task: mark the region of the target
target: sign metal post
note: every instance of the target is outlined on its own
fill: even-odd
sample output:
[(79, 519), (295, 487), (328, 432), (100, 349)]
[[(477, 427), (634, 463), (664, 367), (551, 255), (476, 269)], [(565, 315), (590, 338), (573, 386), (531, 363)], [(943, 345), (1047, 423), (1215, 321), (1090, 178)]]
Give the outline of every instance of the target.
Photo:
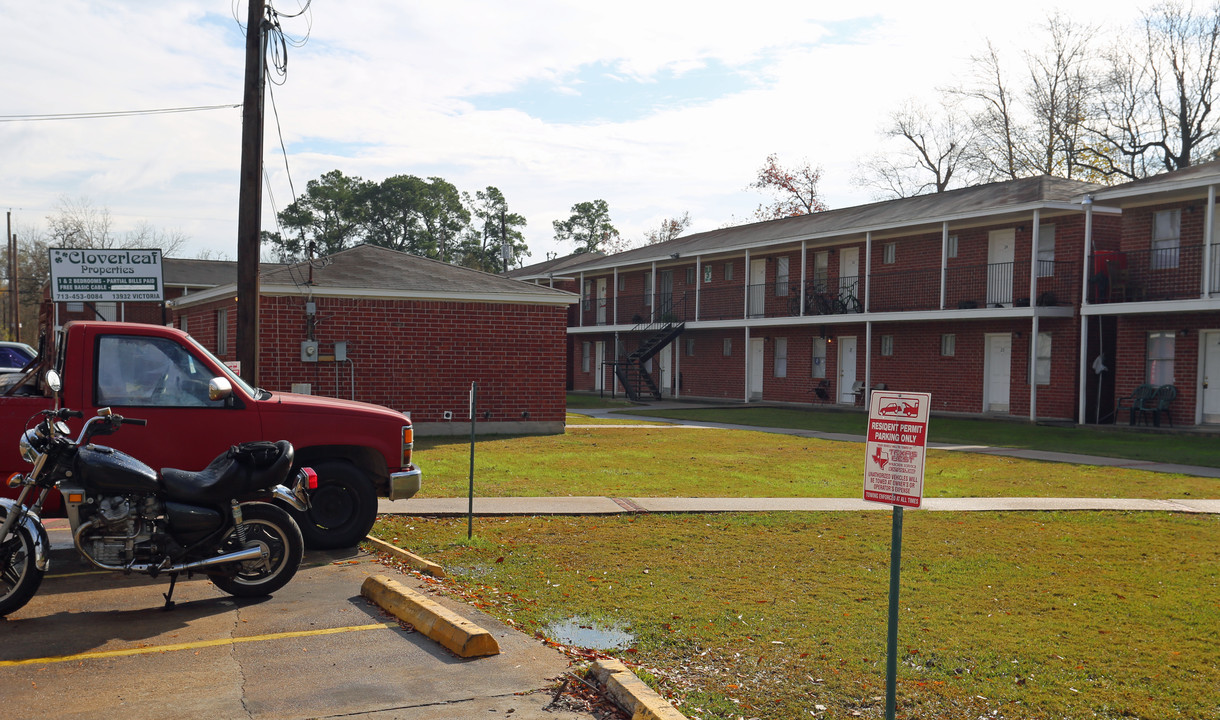
[(898, 639), (898, 620), (903, 514), (905, 507), (920, 508), (922, 501), (928, 420), (931, 403), (930, 394), (875, 391), (871, 394), (867, 441), (863, 500), (893, 505), (891, 548), (886, 680), (886, 720), (894, 720), (896, 709), (896, 686)]

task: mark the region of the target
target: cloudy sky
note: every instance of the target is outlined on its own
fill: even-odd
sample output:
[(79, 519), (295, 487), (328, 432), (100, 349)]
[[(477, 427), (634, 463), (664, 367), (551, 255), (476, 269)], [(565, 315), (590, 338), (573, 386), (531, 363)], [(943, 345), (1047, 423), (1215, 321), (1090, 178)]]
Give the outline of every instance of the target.
[[(823, 169), (822, 196), (832, 208), (869, 202), (871, 193), (852, 184), (856, 162), (884, 146), (879, 133), (889, 113), (908, 98), (934, 99), (936, 88), (962, 83), (988, 38), (1018, 71), (1022, 54), (1043, 42), (1038, 27), (1060, 2), (1032, 0), (1020, 3), (756, 1), (752, 3), (617, 0), (613, 3), (396, 0), (315, 0), (305, 17), (283, 19), (284, 31), (304, 45), (288, 48), (287, 81), (273, 88), (279, 121), (268, 111), (265, 160), (271, 191), (264, 194), (264, 229), (309, 181), (332, 169), (376, 181), (395, 174), (442, 177), (469, 193), (494, 184), (525, 218), (532, 263), (572, 249), (555, 244), (551, 222), (568, 216), (573, 203), (605, 198), (619, 232), (634, 244), (665, 218), (689, 212), (696, 232), (748, 220), (765, 197), (747, 186), (769, 153), (792, 165), (806, 159)], [(107, 112), (241, 104), (246, 3), (240, 0), (59, 0), (47, 3), (0, 0), (0, 210), (11, 210), (16, 230), (36, 232), (66, 199), (108, 209), (120, 233), (143, 222), (190, 237), (182, 257), (206, 252), (234, 259), (236, 240), (241, 109), (95, 119), (19, 120), (17, 116)], [(1149, 2), (1077, 0), (1066, 11), (1074, 20), (1130, 29)], [(274, 7), (294, 14), (303, 0), (279, 0)]]

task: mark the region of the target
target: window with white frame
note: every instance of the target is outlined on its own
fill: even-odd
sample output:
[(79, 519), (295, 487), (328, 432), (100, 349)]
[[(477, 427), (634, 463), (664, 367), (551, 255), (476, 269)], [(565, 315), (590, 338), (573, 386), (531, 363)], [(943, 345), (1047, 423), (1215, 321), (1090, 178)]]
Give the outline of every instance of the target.
[(785, 256), (777, 257), (776, 270), (775, 295), (778, 297), (783, 297), (788, 295), (789, 290), (788, 286), (789, 282), (789, 258)]
[(944, 357), (950, 357), (955, 355), (956, 345), (956, 337), (954, 333), (941, 334), (941, 345), (940, 354)]
[(883, 264), (894, 264), (896, 261), (896, 242), (885, 243), (883, 247)]
[(586, 280), (584, 286), (583, 310), (587, 311), (592, 309), (593, 288), (592, 280)]
[(882, 335), (880, 338), (880, 352), (881, 356), (889, 357), (893, 355), (893, 335)]
[(619, 274), (617, 280), (617, 288), (620, 293), (626, 290), (626, 276), (623, 274)]
[(774, 357), (774, 376), (778, 378), (786, 377), (787, 369), (787, 349), (788, 347), (787, 338), (775, 338)]
[(1051, 381), (1052, 334), (1048, 332), (1039, 332), (1037, 336), (1037, 343), (1034, 372), (1036, 385), (1049, 385)]
[(819, 251), (814, 253), (813, 283), (817, 292), (826, 292), (829, 284), (829, 251)]
[(1181, 213), (1179, 209), (1153, 212), (1153, 231), (1151, 247), (1150, 269), (1170, 269), (1178, 267), (1180, 239), (1180, 221)]
[(724, 278), (727, 282), (733, 279), (733, 264), (730, 262), (725, 264), (724, 269)]
[(1176, 335), (1175, 331), (1154, 331), (1148, 333), (1147, 344), (1147, 383), (1158, 386), (1175, 383), (1174, 370)]
[(101, 320), (112, 321), (117, 320), (117, 304), (114, 302), (95, 302), (93, 305), (97, 319)]
[(722, 354), (727, 357), (732, 355), (732, 338), (725, 338), (723, 341), (723, 347)]
[(693, 357), (695, 354), (695, 338), (687, 338), (685, 343), (686, 351), (686, 355), (689, 357)]
[(812, 377), (816, 379), (822, 379), (826, 378), (826, 366), (827, 340), (824, 338), (813, 338), (812, 349)]
[(652, 307), (653, 301), (652, 272), (647, 270), (644, 274), (644, 296), (645, 300), (644, 305), (647, 307)]
[(958, 236), (954, 235), (948, 236), (947, 251), (947, 256), (950, 258), (954, 258), (958, 257), (959, 245)]
[(180, 316), (179, 321), (179, 328), (184, 332), (189, 332), (188, 327), (188, 318), (185, 314)]
[(691, 285), (695, 285), (696, 272), (695, 268), (692, 266), (685, 268), (685, 278), (686, 284)]
[(591, 366), (592, 362), (591, 357), (592, 343), (588, 341), (582, 342), (582, 373), (589, 373), (591, 370)]
[(216, 311), (216, 354), (223, 357), (228, 351), (228, 333), (227, 308), (221, 308)]
[(1052, 223), (1039, 226), (1039, 239), (1037, 253), (1037, 277), (1053, 277), (1055, 273), (1055, 227)]

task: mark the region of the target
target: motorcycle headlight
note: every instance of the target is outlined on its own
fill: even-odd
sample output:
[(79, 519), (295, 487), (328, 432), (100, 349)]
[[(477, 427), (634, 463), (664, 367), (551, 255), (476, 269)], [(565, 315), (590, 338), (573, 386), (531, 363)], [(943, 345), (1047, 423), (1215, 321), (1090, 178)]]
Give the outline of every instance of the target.
[(19, 442), (20, 456), (27, 462), (34, 463), (39, 453), (37, 447), (41, 447), (41, 441), (35, 429), (29, 429), (24, 432)]

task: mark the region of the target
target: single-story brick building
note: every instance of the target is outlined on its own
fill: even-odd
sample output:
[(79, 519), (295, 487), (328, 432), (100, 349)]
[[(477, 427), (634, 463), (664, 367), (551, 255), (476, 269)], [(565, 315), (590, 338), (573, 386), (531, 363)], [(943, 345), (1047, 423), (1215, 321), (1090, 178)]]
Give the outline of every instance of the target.
[[(579, 299), (571, 293), (509, 279), (371, 245), (361, 245), (312, 262), (264, 267), (260, 274), (260, 385), (273, 392), (296, 391), (376, 403), (410, 413), (419, 435), (469, 433), (469, 396), (472, 382), (478, 385), (477, 416), (479, 433), (562, 433), (565, 415), (565, 351), (567, 310)], [(185, 330), (224, 361), (236, 362), (236, 285), (234, 281), (181, 295), (167, 302), (167, 321)]]

